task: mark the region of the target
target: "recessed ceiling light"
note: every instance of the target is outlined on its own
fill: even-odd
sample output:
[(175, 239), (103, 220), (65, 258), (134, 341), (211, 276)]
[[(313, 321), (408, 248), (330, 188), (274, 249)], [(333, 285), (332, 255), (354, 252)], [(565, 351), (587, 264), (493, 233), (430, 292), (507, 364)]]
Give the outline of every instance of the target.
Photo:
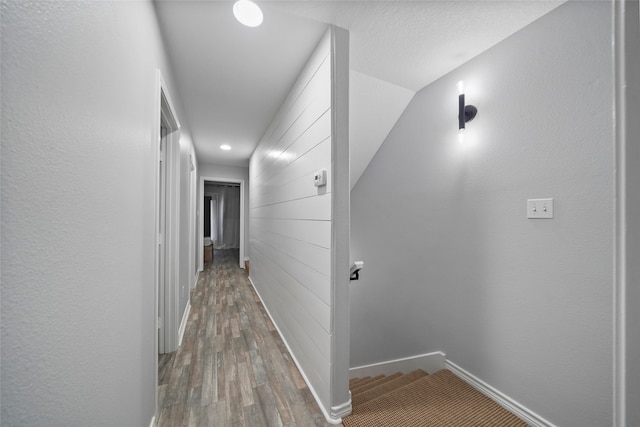
[(220, 146), (220, 150), (221, 149), (226, 151), (231, 150), (231, 146), (228, 145), (228, 144), (224, 144)]
[(263, 14), (259, 6), (253, 2), (249, 0), (237, 0), (233, 7), (233, 11), (234, 15), (239, 22), (246, 26), (251, 27), (256, 27), (260, 25), (263, 21)]

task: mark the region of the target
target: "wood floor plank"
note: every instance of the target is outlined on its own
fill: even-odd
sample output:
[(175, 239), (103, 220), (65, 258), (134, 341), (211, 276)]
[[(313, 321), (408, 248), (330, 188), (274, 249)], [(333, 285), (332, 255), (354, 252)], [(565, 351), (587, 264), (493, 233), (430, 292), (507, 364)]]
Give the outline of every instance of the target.
[(258, 351), (254, 350), (249, 350), (249, 358), (250, 360), (256, 387), (265, 384), (267, 380), (267, 378), (263, 361)]
[(203, 411), (202, 418), (202, 426), (208, 426), (225, 427), (230, 425), (227, 417), (226, 410), (226, 406), (224, 401), (220, 402), (216, 402), (206, 406), (206, 411)]
[(238, 383), (235, 381), (231, 381), (226, 383), (227, 396), (226, 403), (226, 410), (227, 416), (230, 420), (230, 424), (234, 426), (241, 425), (246, 425), (242, 408), (242, 404), (240, 392)]
[(256, 387), (255, 392), (257, 396), (257, 401), (260, 402), (267, 425), (271, 427), (283, 427), (283, 422), (277, 407), (274, 396), (271, 389), (268, 384), (261, 384)]
[(215, 361), (216, 355), (210, 347), (205, 351), (202, 375), (201, 384), (201, 403), (204, 405), (218, 401), (217, 367)]
[(239, 379), (240, 389), (242, 400), (244, 406), (249, 406), (254, 405), (253, 395), (251, 383), (246, 362), (238, 363), (238, 375)]
[(222, 351), (216, 352), (215, 364), (216, 368), (215, 371), (216, 375), (217, 391), (217, 401), (224, 401), (226, 398), (225, 389), (225, 385), (226, 379), (224, 365), (223, 355)]
[(159, 356), (158, 363), (159, 427), (193, 426), (198, 427), (294, 427), (329, 426), (280, 337), (245, 274), (238, 266), (238, 250), (217, 250), (213, 262), (206, 264), (191, 295), (191, 309), (185, 330), (182, 346), (176, 352)]

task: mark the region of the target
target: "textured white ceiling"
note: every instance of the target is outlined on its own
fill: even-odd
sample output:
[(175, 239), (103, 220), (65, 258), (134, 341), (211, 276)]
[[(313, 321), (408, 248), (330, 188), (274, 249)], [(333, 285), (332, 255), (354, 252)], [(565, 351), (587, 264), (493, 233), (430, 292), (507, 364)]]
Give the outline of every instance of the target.
[[(417, 91), (561, 4), (564, 1), (512, 0), (407, 1), (403, 0), (375, 1), (258, 1), (264, 12), (264, 24), (257, 28), (247, 28), (236, 22), (232, 14), (233, 1), (197, 1), (161, 0), (155, 3), (160, 24), (174, 69), (178, 94), (187, 116), (180, 120), (188, 125), (200, 162), (247, 166), (249, 156), (283, 101), (298, 74), (329, 23), (349, 29), (351, 34), (351, 69), (383, 81), (377, 84), (379, 90), (398, 91), (391, 97), (409, 100), (405, 93)], [(377, 126), (377, 131), (359, 128), (387, 114), (397, 117), (405, 108), (394, 101), (387, 112), (385, 103), (370, 109), (371, 90), (377, 90), (360, 77), (362, 83), (350, 91), (352, 113), (356, 108), (358, 120), (351, 123), (352, 156), (357, 163), (359, 155), (371, 158), (395, 122)], [(230, 152), (222, 152), (219, 147), (225, 141), (234, 147)], [(367, 104), (371, 113), (370, 119), (364, 116)]]
[(515, 0), (457, 0), (453, 1), (433, 0), (412, 1), (402, 0), (380, 1), (268, 1), (269, 7), (277, 7), (310, 19), (333, 24), (351, 30), (351, 68), (358, 71), (412, 90), (417, 91), (560, 5), (565, 1)]
[[(177, 87), (175, 97), (179, 98), (188, 117), (179, 119), (188, 126), (200, 162), (246, 166), (256, 144), (262, 136), (316, 45), (326, 30), (326, 25), (279, 11), (266, 12), (263, 25), (256, 28), (245, 27), (235, 20), (232, 11), (233, 1), (167, 1), (156, 1), (156, 10), (171, 62)], [(226, 152), (218, 149), (223, 142), (231, 145), (233, 150)]]

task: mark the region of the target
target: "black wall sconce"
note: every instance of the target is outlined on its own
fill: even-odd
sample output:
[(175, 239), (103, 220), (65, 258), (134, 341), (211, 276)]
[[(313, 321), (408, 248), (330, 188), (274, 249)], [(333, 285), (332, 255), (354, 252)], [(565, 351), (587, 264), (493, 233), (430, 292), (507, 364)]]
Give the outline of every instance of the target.
[(458, 82), (459, 96), (459, 117), (458, 115), (459, 123), (459, 130), (461, 131), (465, 129), (465, 124), (470, 121), (474, 119), (477, 114), (477, 108), (472, 105), (465, 105), (465, 97), (463, 85), (462, 81)]

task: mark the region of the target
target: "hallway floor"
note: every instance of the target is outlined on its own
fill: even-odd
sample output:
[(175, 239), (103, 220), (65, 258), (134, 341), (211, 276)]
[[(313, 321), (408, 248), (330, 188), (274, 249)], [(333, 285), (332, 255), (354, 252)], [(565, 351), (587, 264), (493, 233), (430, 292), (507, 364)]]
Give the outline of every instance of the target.
[(238, 267), (238, 250), (216, 250), (213, 263), (206, 263), (191, 298), (191, 308), (182, 345), (176, 352), (159, 356), (159, 427), (194, 426), (256, 427), (261, 426), (329, 426), (293, 361), (243, 270)]

